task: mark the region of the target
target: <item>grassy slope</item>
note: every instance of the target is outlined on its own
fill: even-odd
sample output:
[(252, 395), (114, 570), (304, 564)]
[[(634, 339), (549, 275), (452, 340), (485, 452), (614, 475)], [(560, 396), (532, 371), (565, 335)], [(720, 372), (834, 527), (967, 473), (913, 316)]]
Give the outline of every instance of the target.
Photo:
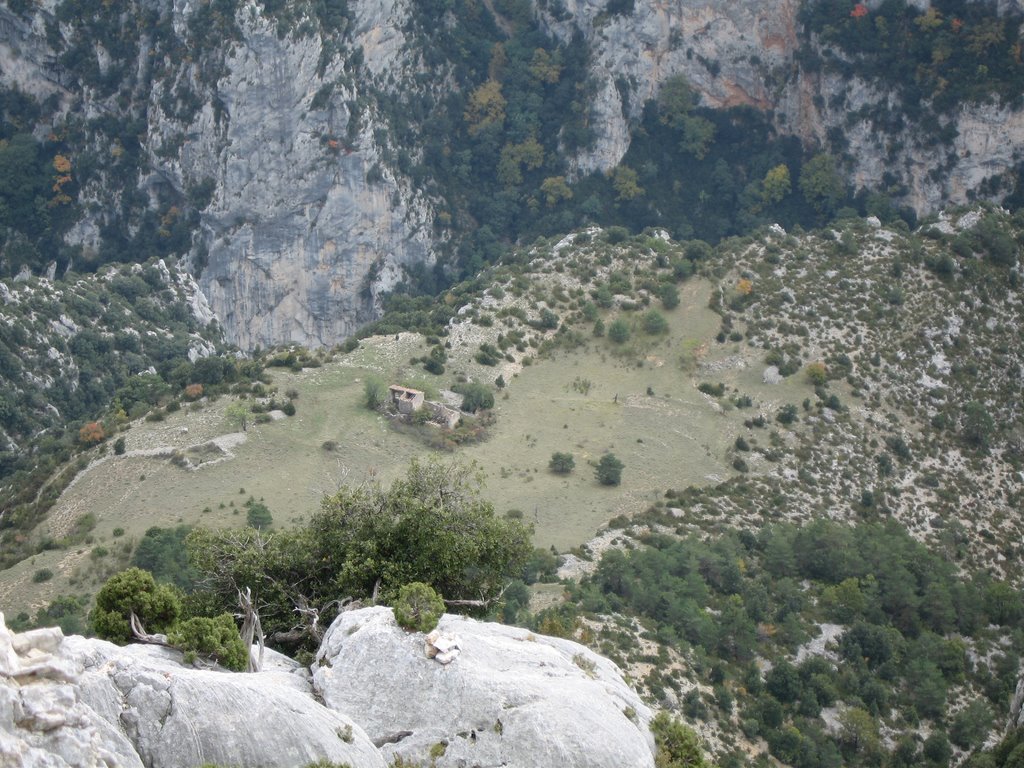
[[(679, 502), (689, 522), (708, 530), (724, 523), (762, 526), (766, 520), (824, 515), (848, 519), (894, 513), (922, 538), (990, 563), (1006, 563), (1020, 523), (1010, 512), (1022, 486), (1007, 447), (1020, 419), (1004, 390), (1011, 362), (1005, 354), (980, 355), (1020, 322), (1020, 299), (988, 288), (983, 305), (961, 262), (953, 281), (941, 282), (923, 267), (922, 256), (946, 245), (858, 227), (859, 254), (842, 253), (833, 238), (773, 236), (725, 244), (705, 267), (705, 276), (680, 284), (680, 307), (666, 313), (671, 333), (651, 338), (638, 329), (624, 346), (592, 337), (579, 312), (591, 289), (625, 266), (631, 274), (631, 292), (601, 314), (606, 323), (620, 315), (636, 326), (643, 308), (623, 312), (622, 304), (644, 299), (644, 278), (665, 280), (670, 270), (657, 266), (683, 257), (679, 245), (659, 246), (641, 238), (613, 247), (598, 241), (574, 248), (540, 246), (530, 266), (499, 269), (489, 276), (504, 291), (474, 297), (451, 330), (448, 371), (433, 378), (409, 362), (430, 347), (418, 333), (369, 339), (353, 353), (297, 374), (274, 370), (275, 386), (299, 391), (297, 416), (251, 427), (244, 443), (206, 454), (223, 460), (190, 472), (170, 463), (169, 450), (201, 446), (232, 431), (222, 416), (228, 399), (172, 414), (162, 423), (136, 422), (126, 434), (127, 456), (106, 458), (81, 476), (62, 498), (39, 534), (59, 536), (87, 511), (97, 517), (93, 543), (111, 548), (113, 528), (124, 527), (126, 540), (139, 537), (149, 526), (199, 522), (210, 525), (242, 525), (241, 506), (250, 495), (265, 500), (279, 526), (305, 515), (340, 484), (392, 479), (426, 449), (416, 438), (389, 430), (383, 417), (362, 408), (363, 379), (372, 372), (394, 381), (448, 388), (460, 377), (492, 382), (500, 372), (509, 384), (496, 401), (497, 420), (488, 441), (458, 450), (487, 472), (487, 494), (499, 512), (517, 508), (536, 526), (536, 543), (564, 550), (585, 543), (610, 517), (636, 513), (657, 502), (666, 488), (704, 487), (707, 491)], [(90, 593), (115, 565), (114, 555), (92, 560), (87, 544), (73, 552), (45, 552), (0, 575), (0, 605), (9, 612), (69, 590)], [(937, 408), (917, 383), (925, 372), (944, 386), (954, 416), (958, 402), (981, 393), (1000, 422), (1000, 442), (988, 456), (964, 452), (954, 428), (936, 431), (928, 425)], [(761, 382), (766, 349), (788, 341), (800, 345), (800, 365), (846, 352), (855, 361), (852, 373), (828, 384), (845, 408), (836, 414), (819, 407), (812, 387), (800, 373), (772, 386)], [(722, 318), (707, 307), (714, 291), (729, 305), (741, 277), (753, 281), (752, 297), (742, 308), (723, 311), (748, 340), (720, 343), (715, 340)], [(578, 339), (537, 355), (555, 332), (532, 329), (506, 311), (513, 307), (532, 320), (547, 306), (580, 333)], [(479, 344), (516, 329), (524, 334), (523, 349), (495, 368), (472, 360)], [(928, 329), (942, 328), (965, 295), (976, 306), (965, 327), (977, 336), (946, 344)], [(625, 463), (622, 486), (600, 487), (589, 464), (610, 449)], [(893, 475), (879, 477), (876, 460), (893, 434), (907, 439), (912, 458), (895, 460)], [(940, 351), (950, 360), (980, 361), (981, 369), (967, 379), (932, 363)], [(572, 451), (577, 469), (564, 478), (545, 468), (553, 451)], [(782, 404), (807, 402), (797, 423), (785, 428), (771, 420)], [(696, 390), (701, 381), (726, 383), (728, 396), (715, 399)], [(31, 573), (46, 566), (58, 575), (41, 586), (30, 582)], [(736, 392), (753, 398), (753, 409), (736, 409), (729, 400)], [(873, 490), (880, 503), (872, 510), (858, 504), (863, 490)], [(758, 411), (768, 418), (764, 430), (743, 426)], [(738, 455), (752, 468), (744, 480), (731, 467)], [(739, 434), (754, 448), (740, 455), (731, 448)], [(922, 479), (945, 469), (938, 489)], [(902, 289), (901, 304), (886, 298), (894, 284)], [(586, 395), (572, 385), (577, 379), (592, 383)], [(327, 439), (339, 443), (333, 452), (320, 447)], [(900, 278), (892, 277), (896, 260), (904, 266)], [(162, 448), (162, 456), (137, 455)]]

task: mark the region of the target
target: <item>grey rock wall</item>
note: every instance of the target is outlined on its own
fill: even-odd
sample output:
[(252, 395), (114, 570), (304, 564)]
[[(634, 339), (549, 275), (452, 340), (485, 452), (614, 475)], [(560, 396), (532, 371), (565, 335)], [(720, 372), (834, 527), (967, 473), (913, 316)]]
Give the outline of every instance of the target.
[[(611, 169), (629, 148), (629, 123), (638, 119), (645, 100), (655, 97), (666, 78), (683, 73), (701, 94), (703, 106), (720, 107), (747, 105), (769, 113), (779, 132), (796, 135), (810, 145), (826, 146), (829, 129), (841, 128), (849, 142), (848, 153), (853, 162), (851, 180), (855, 187), (879, 187), (886, 173), (894, 174), (909, 188), (903, 202), (922, 214), (934, 212), (944, 205), (965, 203), (986, 179), (1000, 176), (1024, 159), (1024, 113), (986, 104), (968, 105), (950, 117), (958, 134), (952, 146), (927, 146), (912, 126), (884, 136), (866, 121), (848, 125), (848, 116), (866, 106), (892, 103), (892, 94), (874, 91), (866, 82), (826, 73), (802, 72), (793, 58), (799, 45), (797, 17), (800, 0), (737, 1), (703, 0), (636, 1), (631, 15), (607, 15), (605, 0), (565, 0), (568, 17), (560, 22), (544, 11), (540, 17), (551, 33), (567, 40), (578, 29), (595, 48), (590, 70), (598, 85), (593, 124), (598, 138), (593, 147), (574, 158), (577, 173)], [(1001, 10), (1021, 10), (1019, 1), (1002, 3)], [(945, 162), (947, 170), (936, 179), (932, 172)]]
[[(183, 186), (212, 179), (216, 184), (212, 202), (202, 213), (201, 232), (193, 255), (208, 252), (199, 281), (229, 340), (244, 348), (294, 343), (313, 347), (338, 343), (379, 314), (379, 296), (401, 273), (400, 266), (433, 260), (430, 206), (380, 162), (382, 149), (374, 134), (383, 122), (371, 111), (359, 73), (340, 56), (325, 58), (320, 34), (279, 36), (277, 26), (249, 3), (236, 14), (243, 35), (224, 58), (225, 71), (192, 124), (182, 127), (153, 107), (153, 145), (187, 135), (178, 155), (165, 162), (154, 152), (153, 162)], [(371, 72), (397, 53), (402, 15), (391, 3), (357, 4), (356, 16), (365, 45), (363, 63)], [(329, 100), (313, 108), (315, 95), (325, 86), (334, 87)], [(365, 106), (365, 113), (352, 114), (357, 102)], [(372, 168), (379, 172), (373, 182), (366, 179)]]
[[(202, 51), (188, 52), (189, 23), (202, 6), (193, 0), (173, 0), (152, 5), (170, 16), (185, 49), (169, 55), (142, 31), (128, 82), (118, 95), (100, 98), (92, 87), (77, 90), (46, 41), (46, 25), (57, 3), (46, 0), (29, 19), (0, 8), (0, 79), (43, 98), (53, 94), (82, 118), (118, 113), (142, 119), (147, 168), (138, 186), (153, 200), (168, 187), (186, 199), (206, 184), (213, 196), (204, 206), (189, 258), (201, 288), (229, 340), (246, 349), (293, 343), (314, 346), (337, 344), (380, 313), (382, 293), (403, 278), (403, 266), (433, 262), (438, 251), (432, 201), (396, 170), (395, 153), (406, 149), (415, 163), (418, 147), (393, 147), (387, 118), (379, 112), (377, 95), (425, 90), (439, 99), (450, 86), (446, 72), (427, 69), (419, 42), (408, 34), (412, 0), (351, 0), (345, 29), (325, 34), (310, 16), (282, 29), (255, 0), (240, 2), (235, 18), (238, 34)], [(866, 121), (848, 124), (849, 114), (895, 99), (861, 81), (823, 72), (802, 72), (796, 61), (798, 0), (636, 0), (629, 14), (608, 14), (606, 0), (564, 0), (565, 16), (537, 8), (542, 28), (566, 42), (580, 31), (592, 47), (590, 70), (597, 87), (589, 120), (597, 140), (569, 161), (572, 175), (612, 169), (629, 148), (631, 127), (668, 77), (684, 73), (709, 107), (749, 106), (769, 113), (778, 131), (799, 136), (808, 146), (826, 146), (830, 129), (841, 128), (849, 142), (850, 178), (855, 187), (877, 187), (889, 173), (907, 188), (903, 202), (924, 214), (969, 199), (989, 179), (1003, 175), (1024, 159), (1024, 112), (993, 105), (971, 105), (950, 116), (958, 134), (951, 145), (931, 146), (910, 126), (885, 134)], [(87, 252), (99, 248), (101, 231), (118, 209), (113, 173), (103, 171), (80, 194), (84, 215), (67, 236)], [(183, 92), (197, 101), (196, 111), (174, 107)], [(1001, 9), (1020, 11), (1021, 0), (1003, 0)], [(95, 59), (108, 64), (111, 56), (96, 44)]]

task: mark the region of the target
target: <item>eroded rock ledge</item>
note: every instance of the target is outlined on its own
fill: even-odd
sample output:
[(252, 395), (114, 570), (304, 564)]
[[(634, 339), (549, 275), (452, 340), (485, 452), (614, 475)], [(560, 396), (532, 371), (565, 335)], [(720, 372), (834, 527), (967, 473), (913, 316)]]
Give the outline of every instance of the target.
[(332, 624), (317, 655), (314, 674), (285, 657), (271, 653), (263, 672), (247, 674), (189, 667), (178, 652), (155, 646), (119, 646), (100, 640), (64, 636), (57, 627), (16, 634), (7, 629), (0, 612), (0, 764), (32, 768), (187, 768), (206, 763), (270, 768), (300, 766), (324, 759), (358, 768), (383, 768), (396, 757), (438, 766), (560, 766), (585, 768), (654, 768), (649, 711), (612, 663), (574, 642), (532, 634), (527, 630), (445, 615), (438, 630), (457, 635), (460, 653), (445, 666), (424, 652), (424, 635), (399, 629), (390, 609), (377, 607), (344, 613)]

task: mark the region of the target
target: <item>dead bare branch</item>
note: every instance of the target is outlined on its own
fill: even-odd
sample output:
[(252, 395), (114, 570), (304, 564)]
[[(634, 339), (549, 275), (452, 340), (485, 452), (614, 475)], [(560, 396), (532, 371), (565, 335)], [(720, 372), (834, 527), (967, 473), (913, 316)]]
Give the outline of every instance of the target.
[[(247, 672), (258, 672), (262, 670), (265, 645), (265, 638), (259, 614), (252, 600), (250, 587), (246, 587), (244, 593), (239, 588), (238, 596), (241, 612), (238, 616), (243, 619), (240, 633), (247, 650)], [(258, 656), (254, 662), (251, 649), (254, 640), (258, 643)]]
[(504, 586), (498, 594), (488, 599), (442, 599), (446, 606), (461, 607), (470, 607), (485, 608), (489, 607), (500, 600), (507, 589), (511, 586), (511, 582)]
[(157, 645), (170, 648), (174, 647), (167, 642), (166, 636), (158, 634), (150, 634), (145, 631), (141, 621), (134, 612), (131, 612), (129, 619), (130, 628), (134, 639), (139, 643)]

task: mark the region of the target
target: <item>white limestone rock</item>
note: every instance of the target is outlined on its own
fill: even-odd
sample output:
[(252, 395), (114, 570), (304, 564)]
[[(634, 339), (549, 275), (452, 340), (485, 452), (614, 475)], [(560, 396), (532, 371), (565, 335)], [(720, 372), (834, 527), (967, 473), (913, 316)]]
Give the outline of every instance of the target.
[(358, 768), (384, 768), (384, 760), (362, 730), (352, 720), (317, 703), (294, 673), (276, 670), (258, 673), (234, 673), (183, 667), (180, 653), (159, 647), (135, 645), (120, 647), (103, 641), (72, 637), (65, 640), (65, 651), (85, 667), (79, 685), (81, 698), (110, 723), (121, 727), (145, 765), (184, 768), (205, 763), (288, 768), (324, 759)]
[(435, 745), (444, 745), (444, 754), (436, 759), (436, 767), (472, 765), (529, 768), (556, 766), (563, 768), (650, 768), (653, 764), (653, 743), (648, 727), (651, 714), (612, 662), (571, 641), (532, 634), (524, 629), (445, 615), (438, 625), (438, 637), (456, 635), (461, 652), (454, 664), (442, 665), (424, 655), (424, 636), (399, 629), (389, 608), (377, 607), (342, 613), (329, 628), (314, 664), (314, 686), (330, 709), (350, 713), (391, 762), (396, 756), (413, 761), (426, 761)]
[(82, 668), (63, 655), (63, 636), (60, 629), (45, 629), (16, 634), (8, 630), (0, 612), (0, 765), (24, 768), (144, 768), (141, 760), (120, 730), (111, 726), (81, 698), (77, 683)]
[(303, 765), (323, 759), (355, 768), (386, 768), (382, 756), (363, 731), (347, 717), (327, 709), (314, 699), (310, 683), (298, 664), (270, 651), (267, 655), (269, 671), (251, 674), (196, 669), (182, 665), (179, 652), (154, 646), (117, 646), (104, 641), (64, 636), (58, 628), (16, 634), (7, 630), (0, 612), (0, 766), (26, 768), (187, 768), (206, 763), (270, 768)]
[(1019, 681), (1011, 703), (1010, 716), (1007, 726), (1008, 731), (1011, 728), (1024, 727), (1024, 676)]

